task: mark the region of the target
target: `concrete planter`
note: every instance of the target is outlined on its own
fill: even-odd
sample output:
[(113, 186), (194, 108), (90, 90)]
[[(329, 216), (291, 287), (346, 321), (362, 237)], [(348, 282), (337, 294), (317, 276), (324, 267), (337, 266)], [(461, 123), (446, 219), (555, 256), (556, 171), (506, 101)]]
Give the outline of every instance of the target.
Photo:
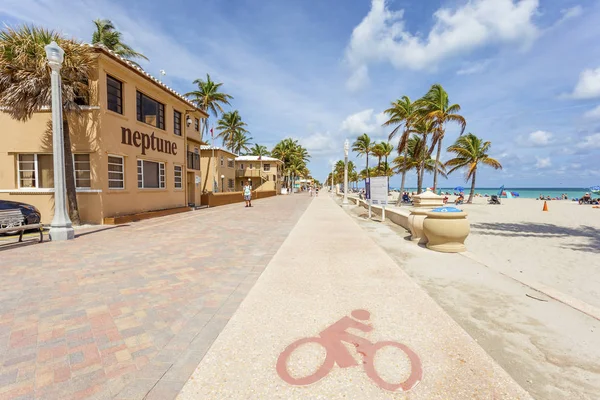
[(427, 236), (424, 234), (423, 227), (424, 220), (426, 219), (429, 210), (417, 209), (413, 209), (408, 217), (408, 221), (409, 227), (411, 234), (411, 240), (414, 242), (418, 242), (418, 244), (426, 244), (428, 240)]
[(435, 251), (451, 253), (462, 252), (467, 251), (464, 243), (470, 232), (470, 222), (466, 219), (467, 213), (459, 209), (452, 207), (441, 207), (427, 212), (427, 216), (423, 223), (423, 229), (424, 233), (428, 239), (427, 248)]
[(415, 195), (412, 197), (413, 201), (413, 206), (417, 208), (431, 208), (443, 206), (443, 197), (436, 194), (428, 190), (419, 195)]

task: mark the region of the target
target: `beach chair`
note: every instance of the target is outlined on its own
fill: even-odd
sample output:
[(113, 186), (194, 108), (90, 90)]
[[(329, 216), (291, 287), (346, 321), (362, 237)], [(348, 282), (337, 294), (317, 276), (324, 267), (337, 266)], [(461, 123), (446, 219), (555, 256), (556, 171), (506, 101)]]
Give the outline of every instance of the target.
[(501, 203), (499, 197), (496, 195), (492, 195), (488, 201), (488, 204), (500, 205)]

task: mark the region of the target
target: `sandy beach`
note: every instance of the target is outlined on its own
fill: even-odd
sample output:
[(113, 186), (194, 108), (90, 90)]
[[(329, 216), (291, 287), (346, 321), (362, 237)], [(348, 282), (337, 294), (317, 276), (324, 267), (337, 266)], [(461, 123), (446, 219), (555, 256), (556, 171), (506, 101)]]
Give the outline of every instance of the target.
[[(458, 207), (466, 211), (471, 224), (471, 233), (466, 242), (468, 251), (473, 258), (508, 275), (527, 281), (533, 281), (552, 288), (585, 302), (600, 309), (600, 274), (598, 274), (598, 260), (600, 253), (600, 209), (596, 209), (589, 205), (580, 205), (572, 201), (560, 200), (548, 201), (548, 212), (542, 211), (544, 202), (539, 200), (519, 198), (509, 199), (501, 199), (501, 205), (489, 205), (485, 197), (475, 197), (473, 204), (463, 204)], [(449, 205), (455, 200), (455, 196), (449, 196)]]
[(466, 243), (469, 251), (485, 264), (511, 276), (519, 275), (527, 281), (534, 281), (558, 290), (594, 306), (600, 308), (600, 274), (598, 274), (598, 260), (600, 253), (600, 209), (595, 209), (588, 205), (580, 205), (571, 201), (547, 201), (549, 212), (542, 211), (544, 202), (533, 199), (501, 199), (502, 204), (498, 206), (488, 205), (486, 198), (476, 198), (473, 204), (464, 204), (459, 207), (470, 213), (468, 217), (471, 222), (471, 233)]

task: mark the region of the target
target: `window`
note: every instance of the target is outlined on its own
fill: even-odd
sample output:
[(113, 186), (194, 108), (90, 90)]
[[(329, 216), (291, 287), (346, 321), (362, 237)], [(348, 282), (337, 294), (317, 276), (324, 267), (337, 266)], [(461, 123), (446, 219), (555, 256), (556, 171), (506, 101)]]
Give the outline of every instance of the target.
[(270, 164), (265, 164), (264, 163), (263, 168), (265, 172), (269, 172), (270, 170)]
[(224, 166), (224, 158), (222, 155), (220, 158), (220, 166)]
[(138, 91), (136, 94), (137, 100), (137, 120), (164, 130), (165, 126), (164, 119), (164, 104), (158, 102), (145, 95)]
[(276, 175), (273, 175), (273, 181), (276, 181)]
[(199, 120), (200, 119), (196, 118), (194, 120), (194, 127), (196, 131), (199, 131)]
[(230, 189), (234, 189), (234, 180), (232, 179), (228, 179), (228, 188)]
[(74, 163), (74, 167), (76, 188), (91, 188), (91, 177), (90, 158), (89, 154), (73, 154)]
[(165, 164), (163, 163), (149, 161), (137, 159), (138, 188), (156, 188), (165, 189)]
[(249, 164), (248, 167), (249, 169), (253, 169), (253, 164)]
[(109, 189), (124, 189), (124, 158), (121, 156), (116, 156), (108, 155), (108, 185)]
[(240, 170), (243, 170), (244, 168), (244, 164), (240, 164)]
[(179, 165), (174, 165), (174, 187), (177, 189), (182, 189), (182, 167)]
[(227, 164), (229, 168), (234, 168), (234, 161), (235, 160), (231, 159), (228, 158), (227, 160)]
[(53, 188), (54, 171), (53, 170), (53, 157), (49, 154), (20, 154), (18, 157), (18, 172), (19, 188)]
[(181, 113), (175, 110), (174, 111), (174, 131), (175, 135), (177, 135), (181, 136)]
[(107, 106), (109, 110), (116, 112), (123, 115), (122, 104), (122, 82), (108, 75), (107, 76)]

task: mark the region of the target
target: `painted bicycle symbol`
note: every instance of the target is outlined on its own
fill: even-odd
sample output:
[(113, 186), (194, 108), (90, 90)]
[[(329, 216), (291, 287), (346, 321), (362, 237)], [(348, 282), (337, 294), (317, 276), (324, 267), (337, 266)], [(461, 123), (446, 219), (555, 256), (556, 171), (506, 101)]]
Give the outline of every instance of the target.
[[(308, 385), (318, 381), (326, 376), (336, 363), (341, 369), (359, 365), (342, 342), (352, 343), (356, 348), (357, 352), (363, 356), (363, 364), (367, 376), (383, 389), (391, 391), (401, 390), (408, 391), (415, 387), (422, 379), (423, 373), (421, 361), (416, 353), (404, 344), (392, 341), (384, 341), (373, 343), (364, 338), (347, 332), (349, 328), (357, 329), (366, 332), (372, 331), (373, 327), (345, 316), (321, 332), (318, 337), (302, 338), (291, 344), (281, 353), (277, 361), (276, 369), (281, 379), (292, 385)], [(376, 371), (374, 362), (376, 351), (387, 346), (396, 347), (403, 351), (408, 357), (411, 367), (410, 376), (404, 381), (397, 384), (384, 381)], [(287, 368), (287, 361), (290, 356), (298, 347), (311, 342), (318, 343), (326, 349), (326, 356), (322, 365), (311, 375), (298, 378), (292, 377)], [(370, 319), (370, 313), (365, 310), (354, 310), (351, 314), (355, 319), (365, 321)]]

